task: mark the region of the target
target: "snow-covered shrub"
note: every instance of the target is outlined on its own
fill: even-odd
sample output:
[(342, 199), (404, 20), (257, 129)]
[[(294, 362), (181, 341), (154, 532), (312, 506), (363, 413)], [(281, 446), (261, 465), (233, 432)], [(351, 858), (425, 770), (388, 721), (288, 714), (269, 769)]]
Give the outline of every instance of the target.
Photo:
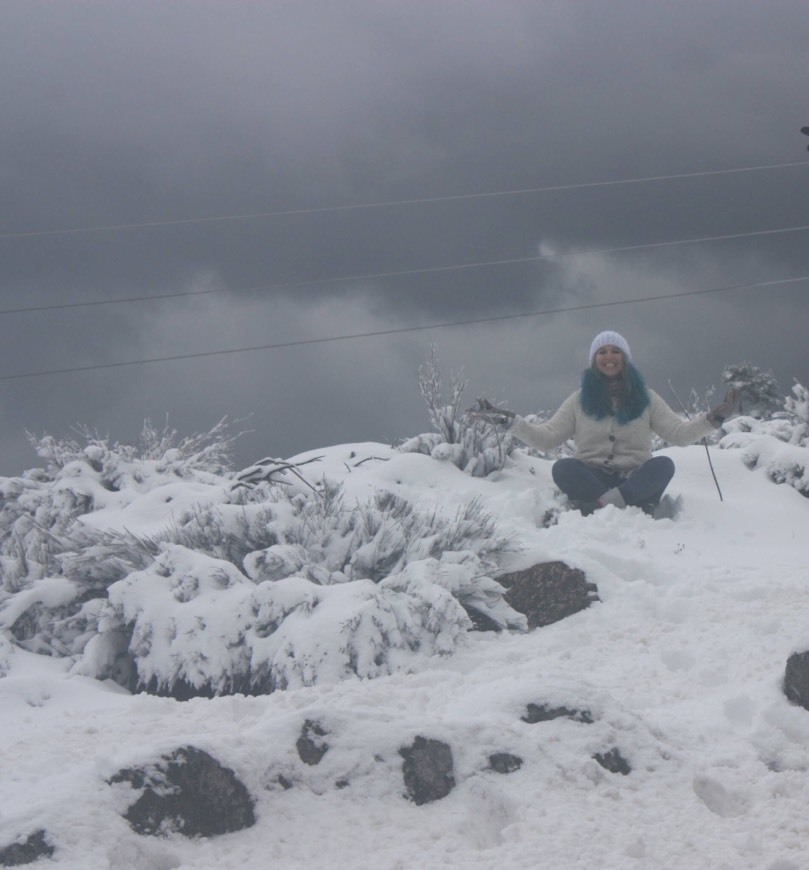
[(764, 435), (755, 439), (745, 448), (742, 458), (746, 466), (751, 469), (763, 468), (769, 479), (776, 483), (789, 485), (796, 489), (804, 496), (809, 497), (809, 448), (786, 443), (771, 436)]
[(700, 394), (696, 389), (692, 387), (689, 394), (688, 403), (686, 408), (687, 416), (694, 418), (711, 410), (714, 404), (714, 398), (715, 388), (711, 385)]
[[(122, 531), (99, 532), (80, 520), (102, 510), (121, 510), (145, 498), (149, 514), (167, 513), (167, 505), (175, 499), (201, 501), (220, 500), (232, 483), (222, 474), (234, 439), (224, 420), (204, 434), (177, 439), (175, 430), (157, 431), (147, 419), (137, 445), (111, 443), (86, 429), (78, 429), (85, 443), (70, 438), (58, 439), (48, 435), (28, 438), (46, 467), (31, 470), (16, 478), (0, 478), (0, 625), (32, 650), (61, 653), (74, 646), (76, 626), (64, 627), (84, 602), (106, 595), (107, 586), (154, 558), (143, 539)], [(53, 578), (59, 579), (58, 594), (54, 593)]]
[(791, 390), (792, 395), (785, 398), (785, 412), (793, 424), (793, 429), (790, 442), (801, 446), (809, 446), (809, 390), (796, 380)]
[(208, 472), (214, 474), (227, 474), (232, 468), (231, 458), (233, 445), (243, 433), (231, 431), (231, 422), (224, 418), (208, 431), (178, 438), (178, 432), (167, 425), (158, 430), (149, 419), (145, 420), (136, 444), (113, 443), (86, 427), (77, 427), (76, 431), (82, 438), (82, 442), (69, 438), (57, 439), (49, 435), (37, 436), (27, 432), (28, 439), (38, 455), (47, 461), (49, 474), (75, 461), (89, 462), (95, 470), (102, 474), (102, 478), (113, 490), (120, 483), (120, 475), (132, 470), (125, 467), (127, 463), (155, 461), (159, 470), (165, 470), (184, 478), (195, 472)]
[(89, 500), (68, 492), (55, 490), (53, 478), (38, 470), (26, 473), (19, 478), (0, 478), (0, 577), (2, 581), (2, 591), (16, 592), (29, 582), (45, 576), (54, 568), (54, 554), (60, 551), (62, 534), (81, 510), (80, 505), (86, 509)]
[(740, 403), (739, 410), (741, 414), (761, 419), (767, 419), (783, 405), (782, 394), (775, 377), (772, 372), (765, 372), (748, 362), (743, 362), (738, 364), (727, 366), (722, 374), (722, 379), (727, 389), (734, 388), (740, 390)]
[(419, 370), (419, 383), (421, 394), (427, 404), (430, 420), (436, 431), (423, 434), (407, 440), (399, 448), (404, 452), (416, 452), (425, 454), (437, 459), (451, 462), (465, 472), (473, 476), (482, 477), (505, 466), (508, 457), (517, 445), (513, 438), (490, 424), (465, 416), (462, 409), (462, 398), (468, 384), (461, 374), (450, 373), (449, 398), (445, 399), (442, 394), (441, 377), (438, 358), (433, 346), (430, 358)]
[(792, 395), (786, 398), (783, 411), (766, 420), (745, 416), (735, 418), (726, 422), (723, 427), (725, 434), (718, 446), (726, 449), (743, 449), (742, 459), (749, 469), (763, 468), (772, 482), (789, 484), (809, 498), (809, 390), (796, 381), (792, 389)]
[(421, 511), (405, 499), (390, 492), (380, 491), (368, 501), (351, 506), (344, 505), (340, 490), (326, 488), (323, 499), (295, 496), (286, 503), (284, 513), (267, 525), (278, 541), (264, 550), (252, 553), (245, 561), (246, 570), (256, 581), (289, 575), (291, 568), (315, 582), (334, 583), (349, 579), (367, 578), (378, 581), (412, 562), (427, 558), (442, 558), (449, 553), (472, 552), (480, 562), (481, 571), (494, 570), (497, 556), (508, 548), (508, 539), (501, 534), (491, 517), (484, 512), (477, 501), (471, 501), (453, 515)]
[[(183, 459), (171, 451), (147, 460), (125, 450), (92, 443), (90, 453), (48, 441), (48, 471), (0, 482), (11, 498), (2, 546), (3, 559), (17, 572), (0, 595), (0, 630), (29, 650), (73, 658), (77, 670), (133, 688), (184, 697), (232, 692), (259, 692), (354, 674), (367, 678), (403, 667), (417, 655), (449, 653), (471, 625), (468, 613), (482, 613), (502, 628), (525, 628), (525, 619), (506, 604), (502, 587), (491, 577), (509, 542), (475, 500), (453, 513), (422, 509), (392, 493), (381, 491), (365, 502), (345, 504), (339, 485), (287, 487), (267, 482), (248, 487), (205, 470), (172, 465)], [(33, 563), (32, 530), (53, 546)], [(128, 516), (134, 519), (137, 534), (127, 527)]]
[[(501, 586), (489, 576), (507, 542), (475, 501), (454, 516), (420, 512), (395, 494), (379, 493), (368, 503), (345, 507), (338, 490), (330, 489), (321, 498), (275, 492), (275, 502), (250, 506), (226, 504), (186, 517), (149, 542), (119, 539), (119, 553), (108, 536), (93, 549), (92, 565), (133, 563), (156, 547), (154, 560), (110, 585), (106, 600), (91, 600), (60, 626), (60, 639), (79, 660), (78, 670), (102, 678), (112, 678), (131, 688), (183, 697), (233, 692), (256, 693), (356, 675), (367, 678), (389, 673), (407, 664), (414, 654), (449, 654), (470, 625), (467, 609), (483, 613), (503, 628), (525, 629), (525, 619), (506, 604)], [(74, 571), (84, 560), (78, 556), (64, 564)]]
[(441, 581), (454, 585), (452, 574), (436, 560), (417, 562), (377, 584), (367, 578), (326, 587), (297, 576), (254, 584), (232, 565), (174, 545), (167, 545), (152, 566), (113, 585), (99, 621), (99, 631), (89, 642), (75, 670), (101, 678), (110, 677), (132, 688), (182, 698), (234, 693), (254, 694), (342, 679), (353, 674), (365, 679), (388, 674), (411, 663), (414, 655), (450, 654), (470, 623), (464, 609)]
[(79, 429), (83, 443), (72, 438), (57, 439), (49, 435), (28, 437), (37, 454), (46, 462), (45, 468), (31, 470), (16, 478), (0, 478), (0, 572), (5, 592), (14, 592), (31, 582), (58, 570), (56, 556), (74, 544), (67, 542), (66, 533), (77, 518), (105, 507), (120, 507), (140, 494), (164, 485), (193, 481), (204, 486), (221, 486), (229, 468), (229, 456), (233, 443), (239, 436), (230, 434), (228, 422), (224, 418), (208, 432), (178, 439), (176, 431), (168, 428), (159, 431), (146, 419), (137, 446), (111, 442), (86, 429)]

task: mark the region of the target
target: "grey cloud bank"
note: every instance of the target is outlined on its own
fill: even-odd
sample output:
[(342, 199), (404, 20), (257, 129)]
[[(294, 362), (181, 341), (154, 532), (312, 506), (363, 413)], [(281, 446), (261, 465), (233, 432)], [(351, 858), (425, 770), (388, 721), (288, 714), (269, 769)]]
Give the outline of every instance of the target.
[[(4, 86), (4, 122), (0, 131), (0, 234), (439, 197), (802, 161), (807, 153), (799, 128), (809, 123), (805, 91), (809, 22), (802, 2), (732, 3), (317, 2), (297, 3), (11, 2), (0, 4), (0, 72)], [(803, 232), (678, 247), (352, 281), (334, 278), (600, 249), (809, 224), (806, 166), (768, 171), (382, 208), (48, 236), (0, 235), (0, 309), (216, 289), (212, 296), (0, 315), (0, 376), (587, 305), (809, 274)], [(808, 283), (575, 312), (493, 324), (0, 382), (0, 474), (15, 474), (36, 463), (23, 431), (66, 433), (78, 422), (121, 440), (135, 439), (145, 416), (185, 431), (206, 429), (222, 416), (252, 416), (237, 462), (351, 440), (395, 441), (428, 428), (415, 380), (434, 342), (446, 370), (464, 367), (472, 394), (487, 391), (523, 411), (552, 407), (574, 388), (593, 333), (614, 327), (628, 336), (638, 364), (661, 393), (670, 377), (680, 390), (717, 384), (724, 365), (746, 359), (776, 372), (786, 392), (793, 377), (809, 382), (805, 337)]]

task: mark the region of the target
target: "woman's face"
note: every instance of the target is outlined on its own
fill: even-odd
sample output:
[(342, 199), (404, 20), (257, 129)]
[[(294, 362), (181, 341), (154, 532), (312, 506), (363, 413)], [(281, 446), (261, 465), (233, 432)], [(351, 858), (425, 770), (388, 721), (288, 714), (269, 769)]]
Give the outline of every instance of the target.
[(617, 347), (610, 345), (606, 345), (597, 351), (594, 358), (594, 363), (597, 370), (606, 377), (611, 378), (619, 376), (624, 371), (625, 359), (623, 352)]

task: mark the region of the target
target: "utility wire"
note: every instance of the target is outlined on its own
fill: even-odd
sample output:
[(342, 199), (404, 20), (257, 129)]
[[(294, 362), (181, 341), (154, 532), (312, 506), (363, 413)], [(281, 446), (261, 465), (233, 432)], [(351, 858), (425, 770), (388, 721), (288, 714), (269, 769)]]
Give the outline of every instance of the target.
[(276, 282), (245, 288), (222, 288), (168, 293), (79, 302), (70, 302), (0, 309), (0, 315), (28, 313), (138, 302), (143, 302), (226, 293), (245, 293), (287, 288), (297, 288), (335, 283), (354, 282), (446, 272), (458, 271), (559, 259), (629, 252), (647, 249), (670, 247), (701, 243), (767, 236), (807, 231), (809, 224), (791, 227), (640, 244), (620, 247), (542, 254), (525, 257), (511, 258), (391, 271), (312, 279), (290, 282)]
[(809, 166), (809, 161), (794, 162), (709, 170), (599, 181), (552, 185), (539, 187), (428, 197), (289, 209), (262, 212), (152, 221), (42, 230), (1, 232), (0, 239), (27, 238), (111, 232), (126, 230), (240, 221), (343, 212), (462, 201), (533, 195), (543, 193), (587, 189), (753, 172)]
[(705, 289), (699, 289), (662, 294), (638, 299), (628, 299), (599, 303), (593, 303), (505, 315), (443, 322), (423, 325), (290, 341), (220, 350), (200, 352), (142, 359), (47, 370), (0, 376), (0, 382), (62, 374), (92, 371), (173, 361), (187, 360), (309, 345), (330, 343), (460, 326), (465, 326), (506, 321), (538, 316), (596, 309), (727, 292), (738, 290), (779, 286), (794, 283), (809, 281), (809, 274), (790, 278)]

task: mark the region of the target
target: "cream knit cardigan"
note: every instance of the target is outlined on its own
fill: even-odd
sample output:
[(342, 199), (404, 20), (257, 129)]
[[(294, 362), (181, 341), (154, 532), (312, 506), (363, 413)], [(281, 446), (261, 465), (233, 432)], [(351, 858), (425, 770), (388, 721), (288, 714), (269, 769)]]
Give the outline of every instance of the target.
[(652, 433), (656, 433), (670, 445), (683, 446), (693, 443), (713, 431), (714, 427), (705, 413), (690, 421), (681, 419), (656, 392), (648, 388), (650, 403), (640, 417), (623, 424), (617, 423), (614, 414), (598, 420), (583, 411), (580, 401), (580, 389), (567, 398), (553, 416), (546, 423), (534, 424), (517, 415), (508, 432), (538, 450), (548, 450), (571, 438), (575, 441), (576, 458), (605, 471), (630, 472), (651, 458)]

